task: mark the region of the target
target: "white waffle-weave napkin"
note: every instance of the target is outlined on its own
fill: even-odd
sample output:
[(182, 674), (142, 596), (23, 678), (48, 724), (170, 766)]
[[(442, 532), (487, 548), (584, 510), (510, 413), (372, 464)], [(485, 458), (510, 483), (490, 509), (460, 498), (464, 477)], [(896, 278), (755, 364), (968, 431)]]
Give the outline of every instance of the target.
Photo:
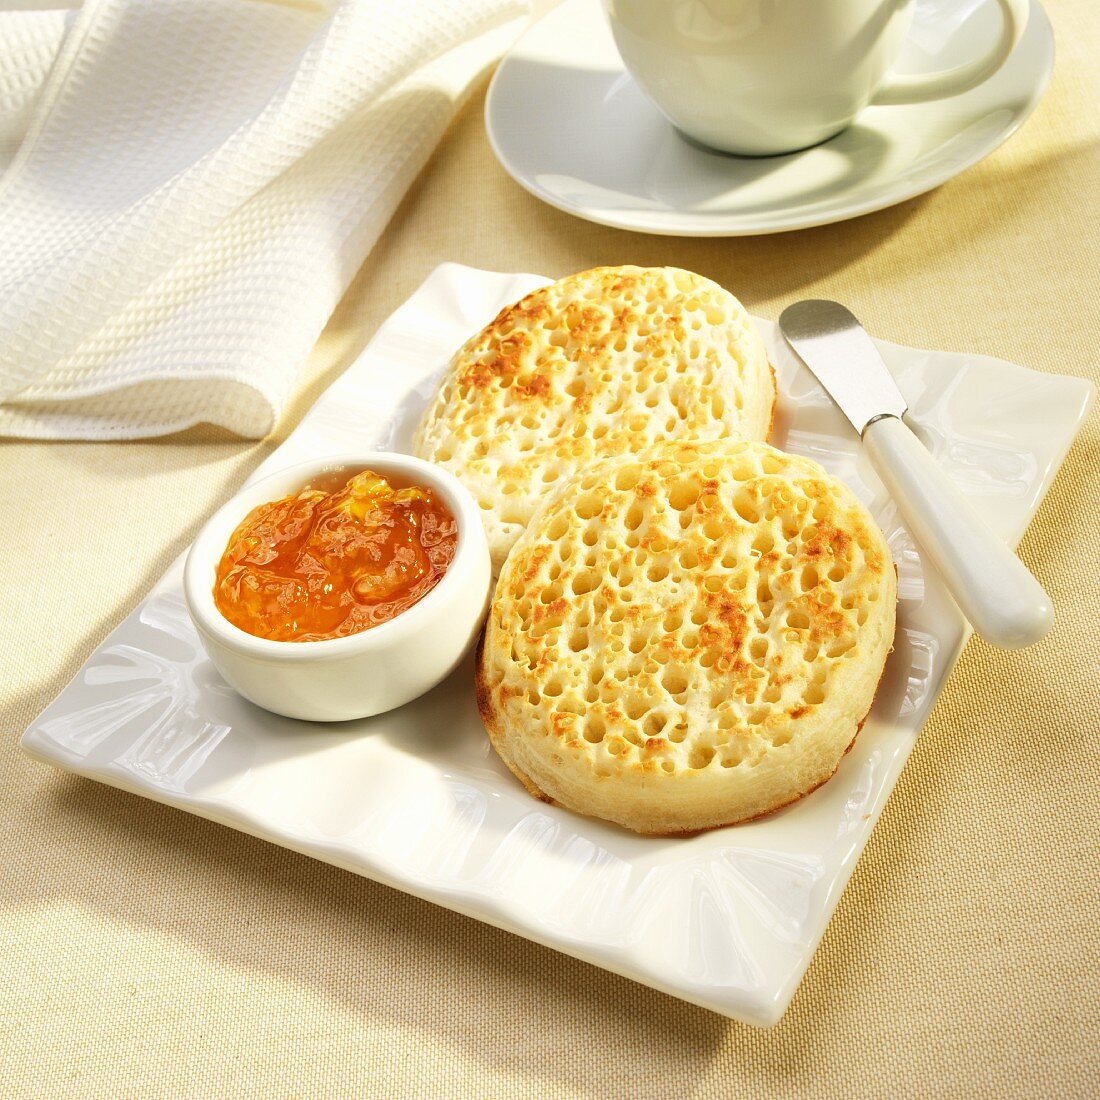
[(514, 37), (526, 5), (520, 0), (90, 0), (78, 11), (0, 11), (0, 165), (8, 164), (0, 181), (0, 434), (50, 438), (127, 438), (165, 433), (209, 421), (250, 437), (270, 431), (289, 393), (294, 377), (343, 291), (447, 125), (466, 89)]

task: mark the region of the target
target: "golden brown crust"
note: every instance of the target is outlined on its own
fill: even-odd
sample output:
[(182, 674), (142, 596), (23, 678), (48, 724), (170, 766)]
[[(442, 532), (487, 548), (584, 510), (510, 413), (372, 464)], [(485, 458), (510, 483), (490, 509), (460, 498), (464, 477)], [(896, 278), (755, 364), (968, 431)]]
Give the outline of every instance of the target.
[(475, 694), (479, 712), (491, 744), (502, 760), (512, 773), (521, 783), (530, 795), (538, 800), (553, 805), (557, 804), (550, 797), (538, 788), (528, 776), (518, 769), (502, 749), (502, 742), (496, 722), (488, 683), (484, 675), (483, 664), (483, 655), (486, 632), (483, 630), (477, 646), (475, 657)]
[(735, 298), (716, 284), (692, 273), (672, 268), (603, 267), (574, 275), (538, 290), (503, 311), (457, 353), (413, 441), (417, 454), (452, 470), (480, 502), (497, 569), (544, 495), (583, 467), (604, 457), (634, 454), (665, 439), (764, 439), (774, 416), (776, 390), (773, 371), (753, 322)]
[(811, 462), (759, 444), (667, 444), (635, 459), (607, 462), (584, 473), (537, 515), (501, 574), (478, 659), (477, 700), (492, 743), (513, 774), (543, 799), (653, 835), (675, 835), (749, 820), (799, 800), (831, 776), (867, 716), (893, 635), (896, 576), (882, 535), (850, 491)]

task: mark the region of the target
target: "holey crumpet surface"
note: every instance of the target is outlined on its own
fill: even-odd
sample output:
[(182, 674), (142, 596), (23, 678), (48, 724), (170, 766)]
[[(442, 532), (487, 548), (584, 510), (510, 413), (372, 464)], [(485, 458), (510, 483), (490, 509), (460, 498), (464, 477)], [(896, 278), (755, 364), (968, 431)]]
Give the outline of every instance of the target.
[(807, 458), (789, 455), (765, 444), (722, 440), (709, 443), (667, 443), (637, 456), (605, 461), (581, 472), (539, 512), (507, 558), (497, 589), (477, 669), (478, 703), (495, 747), (517, 777), (537, 796), (648, 835), (679, 834), (745, 821), (794, 802), (832, 777), (871, 706), (895, 632), (896, 577), (888, 546), (870, 514), (847, 486)]
[(452, 470), (481, 503), (495, 566), (498, 570), (542, 498), (579, 469), (604, 456), (631, 455), (664, 439), (766, 438), (774, 414), (775, 386), (762, 341), (747, 312), (733, 295), (707, 278), (680, 269), (621, 266), (588, 270), (538, 289), (507, 308), (457, 351), (413, 442), (419, 455)]

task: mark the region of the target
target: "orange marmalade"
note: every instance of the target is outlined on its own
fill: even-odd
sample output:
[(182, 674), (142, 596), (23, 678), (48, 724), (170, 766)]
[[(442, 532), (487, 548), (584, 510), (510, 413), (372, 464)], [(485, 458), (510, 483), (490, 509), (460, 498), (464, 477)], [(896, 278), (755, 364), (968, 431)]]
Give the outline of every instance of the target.
[(366, 470), (345, 481), (343, 476), (326, 487), (308, 486), (297, 494), (255, 507), (233, 533), (217, 568), (214, 596), (216, 607), (231, 623), (251, 634), (276, 641), (310, 641), (349, 636), (390, 620), (423, 598), (439, 581), (455, 555), (457, 522), (429, 488), (415, 486), (395, 490), (384, 477)]

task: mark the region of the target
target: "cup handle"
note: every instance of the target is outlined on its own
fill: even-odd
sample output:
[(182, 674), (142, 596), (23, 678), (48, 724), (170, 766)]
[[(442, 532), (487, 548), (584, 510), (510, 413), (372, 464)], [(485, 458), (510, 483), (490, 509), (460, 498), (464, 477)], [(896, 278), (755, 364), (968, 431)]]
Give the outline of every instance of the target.
[(1022, 36), (1027, 25), (1030, 9), (1030, 0), (996, 0), (1003, 14), (1003, 29), (997, 48), (990, 54), (949, 70), (921, 75), (889, 75), (870, 101), (876, 105), (910, 103), (946, 97), (967, 91), (986, 80), (1004, 64)]

